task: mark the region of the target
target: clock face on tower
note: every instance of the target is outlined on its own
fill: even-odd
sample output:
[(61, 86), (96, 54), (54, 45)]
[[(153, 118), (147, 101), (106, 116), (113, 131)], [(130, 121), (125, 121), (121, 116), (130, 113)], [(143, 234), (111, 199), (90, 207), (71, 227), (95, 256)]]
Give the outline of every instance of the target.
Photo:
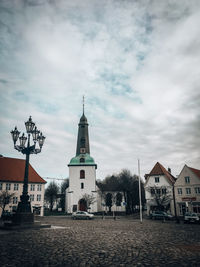
[(81, 154), (85, 153), (85, 148), (80, 148), (80, 152)]

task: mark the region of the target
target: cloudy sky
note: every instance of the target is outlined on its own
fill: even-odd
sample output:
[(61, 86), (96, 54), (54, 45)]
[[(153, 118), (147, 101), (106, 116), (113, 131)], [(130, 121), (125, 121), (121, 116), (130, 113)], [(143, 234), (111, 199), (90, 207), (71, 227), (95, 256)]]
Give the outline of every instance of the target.
[(78, 125), (82, 110), (82, 96), (85, 95), (85, 112), (89, 123), (90, 145), (91, 155), (98, 165), (97, 178), (102, 179), (107, 175), (118, 172), (125, 167), (137, 174), (137, 158), (141, 163), (141, 176), (150, 172), (157, 160), (165, 167), (171, 167), (173, 175), (177, 175), (185, 164), (200, 169), (200, 28), (200, 0), (188, 0), (83, 0), (0, 0), (0, 154), (9, 157), (25, 157), (13, 148), (10, 132), (16, 124), (21, 132), (25, 131), (24, 122), (32, 115), (33, 120), (46, 137), (42, 153), (31, 156), (31, 164), (42, 177), (51, 177), (64, 178), (68, 176), (68, 162), (75, 155)]

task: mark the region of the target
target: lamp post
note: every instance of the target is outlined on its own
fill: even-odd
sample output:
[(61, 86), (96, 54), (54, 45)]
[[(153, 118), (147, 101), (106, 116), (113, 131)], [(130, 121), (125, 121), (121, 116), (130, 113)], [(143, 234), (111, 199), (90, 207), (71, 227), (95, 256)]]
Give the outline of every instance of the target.
[[(18, 204), (17, 210), (15, 215), (13, 219), (15, 223), (33, 223), (34, 221), (34, 217), (32, 212), (31, 209), (28, 192), (28, 184), (29, 164), (29, 160), (30, 154), (36, 154), (41, 152), (44, 142), (45, 138), (42, 134), (37, 128), (32, 120), (31, 115), (28, 120), (29, 121), (25, 122), (26, 131), (28, 135), (28, 137), (25, 136), (24, 133), (19, 137), (20, 133), (17, 129), (17, 127), (13, 130), (11, 132), (14, 144), (14, 148), (20, 152), (26, 155), (25, 168), (23, 186), (23, 192), (19, 199), (21, 200)], [(33, 140), (34, 144), (30, 146), (30, 139), (32, 133), (32, 135)], [(19, 145), (16, 145), (18, 138), (19, 140)], [(27, 140), (28, 138), (27, 146), (25, 146)]]
[(180, 221), (177, 215), (176, 205), (175, 192), (174, 184), (173, 183), (172, 190), (173, 196), (174, 210), (176, 223), (180, 223)]

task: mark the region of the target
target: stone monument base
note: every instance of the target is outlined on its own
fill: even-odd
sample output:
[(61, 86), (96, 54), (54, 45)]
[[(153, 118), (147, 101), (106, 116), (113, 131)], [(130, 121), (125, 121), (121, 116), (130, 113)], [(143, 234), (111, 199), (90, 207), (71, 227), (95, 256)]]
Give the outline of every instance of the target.
[(18, 224), (16, 225), (23, 224), (33, 224), (34, 222), (34, 214), (30, 212), (18, 212), (20, 213), (16, 212), (18, 213), (14, 214), (12, 220), (13, 224)]

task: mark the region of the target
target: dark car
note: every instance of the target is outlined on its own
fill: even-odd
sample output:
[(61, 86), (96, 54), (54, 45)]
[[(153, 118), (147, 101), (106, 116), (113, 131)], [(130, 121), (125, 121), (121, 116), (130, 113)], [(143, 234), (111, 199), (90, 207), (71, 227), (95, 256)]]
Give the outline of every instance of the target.
[(1, 216), (1, 219), (5, 221), (5, 220), (8, 221), (6, 220), (11, 220), (13, 216), (13, 214), (12, 213), (8, 211), (4, 211)]
[(154, 211), (150, 216), (150, 218), (155, 219), (161, 219), (172, 220), (173, 218), (173, 216), (172, 215), (167, 213), (163, 211)]

